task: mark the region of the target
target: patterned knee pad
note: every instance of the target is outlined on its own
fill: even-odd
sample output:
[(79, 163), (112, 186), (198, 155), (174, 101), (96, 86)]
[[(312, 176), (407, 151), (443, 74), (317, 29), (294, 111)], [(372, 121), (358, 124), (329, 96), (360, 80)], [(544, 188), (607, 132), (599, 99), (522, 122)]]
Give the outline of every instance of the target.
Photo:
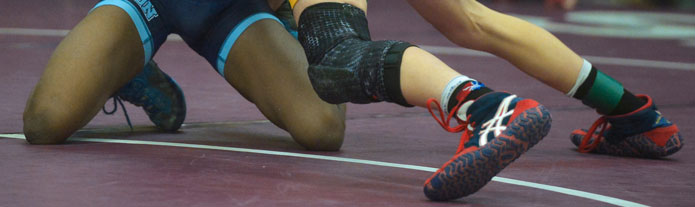
[(411, 106), (405, 101), (400, 88), (400, 66), (403, 52), (412, 45), (406, 42), (394, 41), (371, 41), (366, 18), (363, 11), (349, 4), (329, 3), (322, 3), (307, 8), (300, 17), (299, 26), (299, 40), (305, 50), (306, 55), (309, 61), (309, 76), (315, 90), (323, 100), (334, 104), (347, 102), (358, 103), (365, 103), (385, 101), (397, 103), (406, 106)]

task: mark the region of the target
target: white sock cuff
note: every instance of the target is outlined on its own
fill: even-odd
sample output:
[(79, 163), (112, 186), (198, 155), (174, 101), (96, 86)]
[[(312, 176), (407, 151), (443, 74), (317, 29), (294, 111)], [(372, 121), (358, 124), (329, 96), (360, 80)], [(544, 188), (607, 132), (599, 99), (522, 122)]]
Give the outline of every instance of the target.
[(458, 86), (465, 82), (469, 81), (473, 81), (474, 80), (464, 75), (460, 75), (450, 80), (449, 82), (443, 91), (441, 96), (440, 99), (440, 103), (443, 110), (448, 113), (447, 111), (448, 109), (448, 103), (450, 98), (453, 94)]
[(577, 91), (579, 87), (583, 84), (589, 75), (591, 71), (592, 67), (592, 64), (585, 59), (583, 59), (583, 64), (578, 75), (577, 79), (572, 88), (566, 95), (569, 97), (573, 97)]

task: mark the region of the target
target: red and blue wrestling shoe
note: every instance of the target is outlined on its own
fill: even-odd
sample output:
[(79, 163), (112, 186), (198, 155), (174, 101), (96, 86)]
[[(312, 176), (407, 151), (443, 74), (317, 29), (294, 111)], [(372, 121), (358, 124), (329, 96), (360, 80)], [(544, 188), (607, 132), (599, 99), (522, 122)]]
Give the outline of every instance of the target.
[[(547, 109), (534, 100), (519, 98), (515, 95), (501, 92), (494, 92), (483, 95), (474, 101), (462, 102), (464, 96), (458, 96), (459, 102), (450, 115), (445, 116), (435, 99), (428, 100), (429, 111), (445, 130), (452, 132), (463, 132), (456, 154), (426, 181), (424, 187), (424, 193), (430, 199), (436, 201), (444, 201), (460, 198), (476, 192), (492, 179), (498, 173), (546, 136), (551, 126), (551, 117)], [(449, 123), (453, 116), (460, 124), (452, 128)], [(439, 118), (431, 111), (434, 104), (439, 111)], [(453, 112), (459, 112), (454, 117)]]
[(186, 110), (185, 98), (181, 89), (176, 81), (160, 70), (154, 61), (150, 61), (143, 69), (143, 71), (138, 74), (129, 82), (121, 88), (113, 95), (114, 101), (114, 107), (113, 111), (107, 112), (104, 108), (103, 111), (107, 114), (113, 114), (117, 108), (116, 104), (120, 103), (125, 113), (129, 125), (132, 130), (132, 125), (123, 105), (120, 100), (124, 100), (138, 106), (143, 107), (150, 120), (160, 129), (170, 132), (178, 130), (181, 126), (185, 118)]
[[(683, 144), (681, 135), (677, 126), (669, 121), (658, 112), (656, 107), (650, 97), (645, 95), (638, 95), (638, 97), (644, 99), (647, 103), (642, 107), (633, 112), (624, 115), (610, 116), (604, 116), (600, 118), (593, 124), (589, 130), (583, 129), (578, 129), (572, 132), (570, 136), (572, 142), (578, 146), (578, 151), (585, 153), (593, 153), (620, 156), (651, 158), (658, 158), (670, 155), (676, 152), (682, 148)], [(597, 132), (598, 128), (602, 129)]]

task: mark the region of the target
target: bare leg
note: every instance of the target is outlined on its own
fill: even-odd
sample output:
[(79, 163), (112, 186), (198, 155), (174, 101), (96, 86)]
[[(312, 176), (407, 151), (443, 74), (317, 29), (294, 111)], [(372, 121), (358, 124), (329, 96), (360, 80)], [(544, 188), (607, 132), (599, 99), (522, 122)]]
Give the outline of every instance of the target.
[(28, 100), (24, 114), (24, 132), (29, 143), (36, 144), (54, 144), (62, 142), (76, 131), (84, 126), (95, 116), (106, 101), (114, 92), (133, 77), (142, 69), (144, 53), (136, 28), (127, 14), (119, 8), (111, 6), (103, 6), (94, 10), (78, 24), (58, 46), (50, 59), (42, 76)]
[(554, 36), (545, 30), (530, 23), (514, 17), (494, 11), (473, 0), (455, 0), (425, 1), (409, 0), (409, 2), (425, 19), (431, 23), (451, 41), (463, 47), (489, 52), (506, 60), (528, 74), (557, 90), (567, 93), (575, 83), (583, 63), (582, 58), (571, 50)]
[[(569, 96), (579, 99), (586, 105), (596, 109), (599, 113), (606, 116), (598, 120), (594, 125), (598, 127), (600, 123), (610, 122), (610, 129), (603, 134), (598, 135), (593, 145), (587, 145), (594, 134), (593, 130), (576, 130), (571, 133), (571, 140), (580, 147), (580, 152), (592, 152), (622, 156), (661, 157), (676, 153), (682, 146), (679, 131), (675, 125), (667, 121), (654, 121), (658, 120), (666, 120), (657, 110), (650, 97), (644, 95), (636, 96), (623, 87), (620, 83), (587, 64), (575, 53), (549, 32), (526, 21), (494, 11), (473, 0), (457, 0), (421, 1), (409, 0), (410, 4), (426, 19), (452, 41), (460, 46), (489, 52), (505, 59), (526, 73)], [(612, 142), (601, 141), (601, 137), (605, 137)], [(562, 1), (571, 5), (577, 1)], [(661, 143), (656, 146), (650, 143)]]
[(288, 131), (299, 144), (310, 150), (338, 150), (342, 144), (345, 126), (345, 104), (336, 105), (323, 102), (314, 91), (307, 76), (308, 64), (301, 46), (290, 34), (286, 32), (282, 25), (272, 20), (261, 20), (251, 25), (240, 37), (234, 45), (229, 53), (225, 70), (225, 76), (229, 83), (237, 89), (242, 95), (255, 104), (270, 121), (279, 127)]
[(427, 107), (426, 101), (430, 98), (440, 99), (441, 94), (449, 80), (461, 75), (461, 74), (454, 70), (437, 58), (428, 52), (416, 47), (410, 47), (405, 51), (401, 68), (401, 89), (405, 98), (410, 104), (423, 107)]
[[(366, 1), (346, 1), (318, 5), (319, 1), (306, 0), (297, 2), (293, 13), (301, 18), (299, 22), (299, 39), (305, 49), (311, 65), (309, 69), (310, 78), (320, 96), (330, 102), (348, 101), (358, 103), (366, 103), (378, 101), (388, 101), (404, 105), (408, 104), (437, 109), (439, 116), (431, 110), (432, 115), (445, 130), (452, 132), (463, 132), (457, 153), (425, 182), (424, 192), (431, 200), (449, 200), (459, 198), (475, 192), (481, 188), (505, 167), (538, 142), (548, 133), (551, 121), (548, 111), (536, 101), (520, 98), (505, 92), (493, 92), (476, 81), (461, 75), (427, 52), (399, 41), (370, 41), (364, 8), (356, 5), (366, 5)], [(429, 103), (437, 103), (436, 98), (443, 101), (439, 104), (435, 104), (433, 108)], [(459, 125), (451, 126), (453, 118)], [(314, 8), (309, 3), (318, 4)], [(392, 61), (398, 57), (401, 61)], [(455, 113), (442, 112), (450, 110)], [(399, 64), (400, 69), (394, 68)]]

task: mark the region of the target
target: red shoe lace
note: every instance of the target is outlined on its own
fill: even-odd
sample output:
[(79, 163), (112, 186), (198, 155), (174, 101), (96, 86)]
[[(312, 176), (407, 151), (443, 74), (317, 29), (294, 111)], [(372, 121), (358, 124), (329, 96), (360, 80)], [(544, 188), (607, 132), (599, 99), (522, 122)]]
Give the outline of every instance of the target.
[[(449, 124), (451, 124), (451, 120), (456, 113), (455, 112), (459, 109), (461, 104), (460, 103), (452, 109), (452, 113), (450, 113), (445, 117), (444, 112), (441, 107), (440, 103), (435, 99), (431, 98), (427, 100), (427, 108), (429, 112), (432, 116), (442, 127), (446, 131), (454, 133), (459, 132), (465, 129), (466, 123), (460, 123), (457, 125), (453, 127)], [(433, 103), (436, 108), (439, 114), (439, 116), (435, 115), (433, 111)]]
[[(455, 126), (456, 127), (451, 127), (450, 122), (455, 115), (458, 111), (461, 106), (463, 101), (471, 92), (473, 85), (472, 83), (467, 83), (462, 90), (456, 97), (458, 102), (448, 115), (445, 117), (443, 109), (442, 110), (441, 105), (436, 99), (432, 98), (427, 100), (427, 108), (429, 112), (432, 116), (446, 131), (454, 133), (462, 131), (466, 126), (466, 122), (459, 122), (459, 125)], [(436, 108), (440, 114), (438, 118), (433, 111), (432, 103), (434, 103)]]
[[(472, 83), (468, 83), (457, 96), (458, 102), (448, 115), (445, 115), (440, 103), (435, 99), (431, 98), (427, 100), (427, 108), (429, 112), (432, 116), (439, 124), (443, 129), (449, 132), (455, 133), (463, 131), (467, 128), (468, 123), (459, 119), (456, 119), (459, 124), (453, 127), (451, 125), (451, 120), (456, 114), (459, 110), (466, 96), (470, 95), (472, 88)], [(471, 131), (467, 130), (462, 134), (459, 145), (457, 149), (456, 153), (463, 151), (465, 143), (469, 141), (469, 136), (465, 136)], [(433, 111), (433, 103), (436, 108), (440, 116), (435, 115)]]
[[(608, 123), (605, 117), (601, 117), (596, 121), (594, 122), (588, 131), (584, 136), (578, 148), (578, 151), (582, 153), (587, 153), (595, 149), (602, 140), (604, 131), (608, 128)], [(600, 132), (596, 135), (594, 140), (592, 141), (591, 141), (594, 136), (595, 132), (598, 128), (601, 128)]]
[[(449, 132), (456, 133), (465, 130), (461, 137), (460, 142), (455, 154), (457, 154), (464, 150), (464, 146), (467, 141), (468, 143), (469, 137), (465, 135), (470, 132), (467, 128), (467, 122), (459, 121), (459, 119), (456, 119), (459, 124), (453, 127), (450, 124), (453, 117), (456, 111), (460, 108), (461, 104), (458, 104), (453, 108), (451, 113), (445, 117), (444, 113), (440, 106), (440, 103), (435, 99), (431, 98), (427, 100), (428, 110), (432, 116), (440, 125), (445, 130)], [(439, 117), (434, 113), (432, 108), (433, 102), (438, 111)]]

